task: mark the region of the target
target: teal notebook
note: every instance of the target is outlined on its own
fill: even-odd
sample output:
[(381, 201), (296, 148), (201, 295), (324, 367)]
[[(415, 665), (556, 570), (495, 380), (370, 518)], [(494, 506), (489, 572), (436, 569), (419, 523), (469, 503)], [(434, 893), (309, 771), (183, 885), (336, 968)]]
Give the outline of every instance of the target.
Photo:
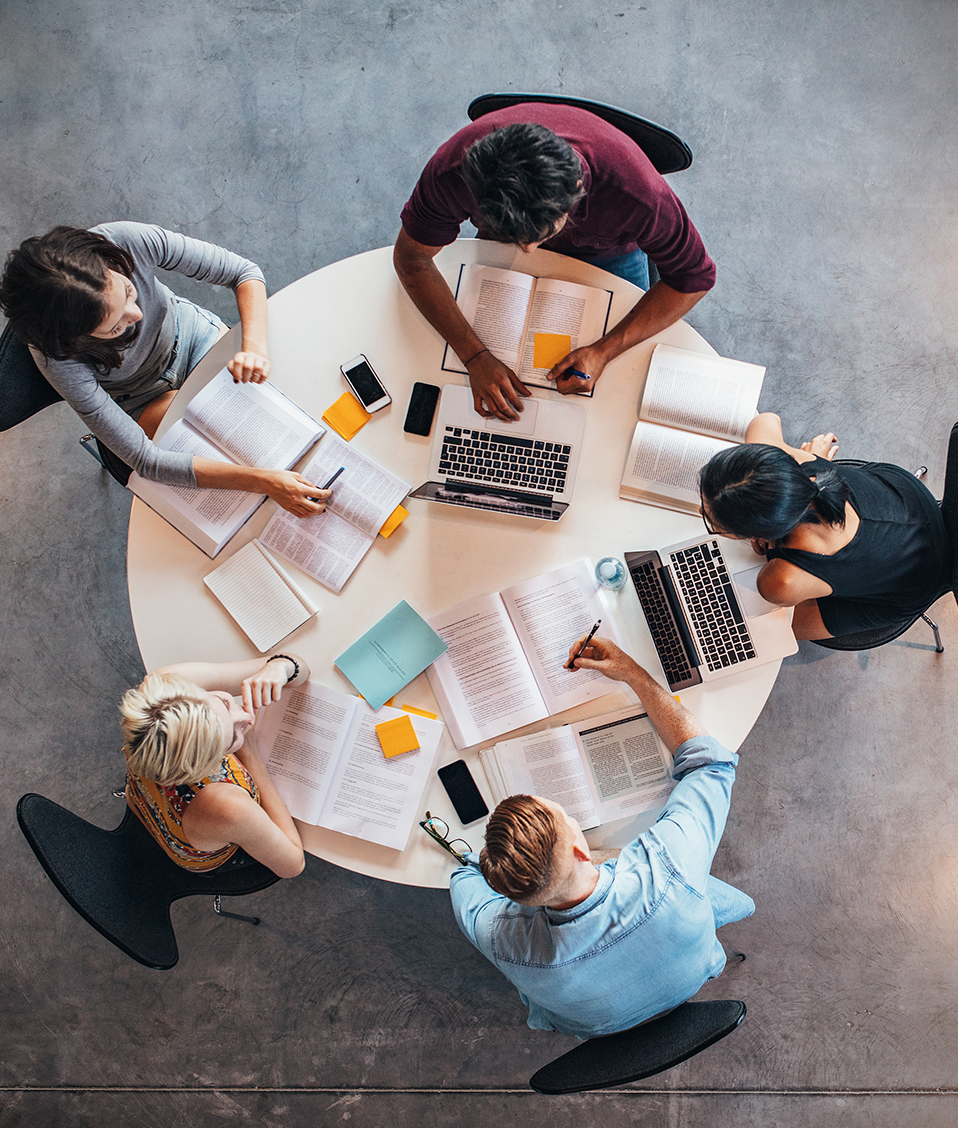
[(376, 710), (447, 650), (447, 646), (438, 634), (403, 600), (335, 660), (335, 664), (366, 700), (372, 709)]

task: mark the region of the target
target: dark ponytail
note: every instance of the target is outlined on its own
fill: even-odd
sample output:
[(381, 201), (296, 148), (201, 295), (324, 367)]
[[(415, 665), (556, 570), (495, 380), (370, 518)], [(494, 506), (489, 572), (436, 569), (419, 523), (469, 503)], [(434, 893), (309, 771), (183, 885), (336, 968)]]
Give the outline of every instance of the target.
[(139, 323), (120, 342), (96, 339), (90, 335), (108, 314), (108, 307), (104, 299), (109, 269), (132, 279), (134, 263), (129, 253), (99, 234), (71, 226), (57, 226), (44, 236), (29, 238), (8, 255), (0, 284), (0, 306), (18, 337), (52, 360), (74, 359), (88, 364), (101, 376), (121, 365), (124, 347), (128, 347), (139, 331)]
[(846, 501), (849, 495), (847, 486), (835, 470), (818, 468), (815, 481), (811, 480), (807, 469), (781, 448), (765, 444), (746, 444), (719, 451), (700, 472), (700, 489), (703, 505), (716, 528), (736, 536), (761, 538), (773, 542), (780, 541), (797, 526), (804, 523), (844, 526)]

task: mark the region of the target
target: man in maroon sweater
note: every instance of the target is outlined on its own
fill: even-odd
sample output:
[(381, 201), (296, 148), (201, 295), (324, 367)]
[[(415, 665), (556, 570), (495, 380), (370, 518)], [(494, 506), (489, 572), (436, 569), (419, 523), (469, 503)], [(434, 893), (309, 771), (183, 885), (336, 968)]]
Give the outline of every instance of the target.
[(440, 249), (456, 239), (463, 221), (470, 218), (482, 237), (518, 246), (527, 253), (541, 247), (588, 261), (642, 284), (635, 267), (647, 256), (656, 264), (661, 278), (602, 339), (573, 351), (556, 364), (549, 375), (563, 395), (589, 388), (612, 359), (682, 318), (715, 283), (715, 267), (683, 206), (634, 141), (587, 110), (565, 106), (529, 102), (489, 114), (456, 133), (431, 157), (401, 215), (402, 227), (393, 252), (396, 272), (414, 303), (465, 363), (479, 413), (504, 420), (517, 419), (528, 391), (513, 371), (493, 356), (466, 321), (433, 260)]

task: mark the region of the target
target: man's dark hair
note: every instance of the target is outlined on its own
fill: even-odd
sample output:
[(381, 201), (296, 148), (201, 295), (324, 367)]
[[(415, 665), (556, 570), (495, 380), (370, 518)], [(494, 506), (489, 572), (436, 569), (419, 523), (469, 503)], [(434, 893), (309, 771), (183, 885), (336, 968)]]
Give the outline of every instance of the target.
[(480, 855), (480, 869), (486, 881), (497, 892), (519, 903), (546, 895), (554, 878), (555, 851), (559, 841), (560, 825), (553, 812), (531, 795), (514, 795), (500, 802), (489, 819), (485, 834), (485, 844)]
[(515, 123), (496, 130), (473, 143), (464, 154), (461, 167), (462, 177), (475, 199), (483, 232), (497, 241), (521, 245), (539, 242), (550, 234), (558, 221), (567, 215), (583, 195), (581, 162), (570, 145), (547, 128), (533, 123)]
[(130, 254), (98, 233), (61, 224), (42, 236), (29, 238), (8, 255), (0, 284), (0, 305), (17, 337), (53, 360), (74, 359), (90, 365), (98, 375), (105, 375), (123, 362), (123, 349), (129, 346), (139, 333), (139, 322), (122, 335), (122, 340), (101, 340), (90, 335), (109, 312), (106, 298), (109, 269), (131, 279), (135, 264)]

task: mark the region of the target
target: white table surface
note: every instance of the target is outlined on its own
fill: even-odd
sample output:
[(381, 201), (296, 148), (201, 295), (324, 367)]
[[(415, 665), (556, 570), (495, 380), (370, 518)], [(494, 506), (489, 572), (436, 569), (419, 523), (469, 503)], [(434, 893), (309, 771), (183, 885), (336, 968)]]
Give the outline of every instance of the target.
[[(467, 598), (487, 594), (581, 557), (598, 558), (667, 545), (703, 531), (698, 518), (619, 499), (618, 490), (652, 349), (657, 340), (703, 352), (715, 351), (683, 321), (609, 364), (591, 400), (579, 399), (589, 413), (573, 503), (560, 522), (550, 523), (409, 500), (410, 515), (389, 540), (379, 538), (338, 596), (290, 566), (292, 573), (320, 608), (320, 614), (281, 643), (308, 658), (314, 679), (348, 693), (355, 689), (333, 666), (333, 659), (403, 598), (426, 618)], [(270, 297), (269, 348), (274, 382), (317, 419), (347, 389), (338, 365), (364, 352), (393, 396), (393, 404), (375, 414), (351, 442), (417, 488), (426, 478), (431, 439), (404, 434), (402, 426), (413, 382), (464, 383), (465, 378), (441, 370), (443, 342), (412, 305), (393, 271), (389, 246), (324, 267)], [(213, 562), (139, 500), (134, 500), (128, 542), (128, 583), (134, 627), (146, 669), (184, 660), (222, 661), (255, 655), (252, 645), (201, 581), (207, 573), (260, 532), (276, 506), (268, 500)], [(404, 852), (378, 847), (339, 833), (300, 824), (307, 851), (354, 871), (406, 884), (445, 887), (453, 861), (415, 826)], [(640, 293), (635, 287), (592, 266), (542, 250), (529, 255), (508, 246), (479, 240), (461, 240), (441, 251), (436, 264), (454, 286), (460, 263), (476, 261), (613, 289), (612, 324), (631, 308)], [(724, 744), (735, 750), (753, 726), (774, 684), (780, 663), (772, 663), (682, 693), (682, 700)], [(630, 586), (611, 597), (630, 652), (665, 683), (634, 592)], [(239, 345), (235, 328), (199, 364), (165, 419), (161, 433), (181, 415), (187, 399), (224, 365)], [(593, 846), (625, 844), (652, 820), (642, 815), (588, 833)], [(491, 809), (493, 804), (475, 749), (459, 752), (445, 732), (435, 767), (465, 757)], [(461, 833), (451, 805), (434, 774), (421, 804)], [(398, 695), (396, 701), (439, 712), (424, 673)], [(520, 731), (530, 731), (606, 710), (594, 702)], [(482, 843), (482, 823), (461, 831), (477, 850)], [(732, 559), (753, 559), (748, 548), (728, 543)], [(559, 393), (536, 389), (534, 395), (548, 397)]]

